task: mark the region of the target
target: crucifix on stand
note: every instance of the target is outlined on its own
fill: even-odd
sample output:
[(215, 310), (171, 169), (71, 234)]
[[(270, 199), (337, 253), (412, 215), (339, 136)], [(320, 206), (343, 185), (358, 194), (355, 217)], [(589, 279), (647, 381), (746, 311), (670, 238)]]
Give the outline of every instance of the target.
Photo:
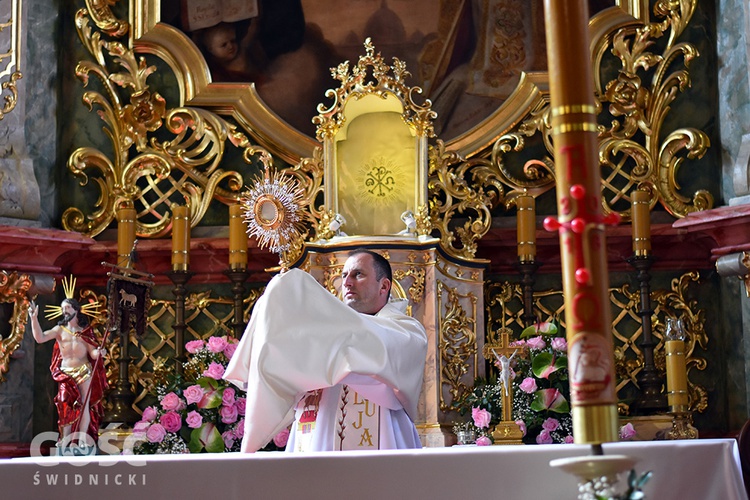
[(523, 434), (520, 428), (512, 418), (512, 412), (513, 392), (510, 363), (514, 356), (525, 357), (525, 347), (511, 345), (510, 337), (511, 329), (503, 327), (492, 336), (492, 341), (485, 344), (483, 348), (483, 355), (487, 360), (499, 360), (501, 371), (499, 377), (502, 387), (501, 399), (502, 403), (502, 420), (496, 425), (492, 435), (495, 444), (523, 444), (522, 438)]

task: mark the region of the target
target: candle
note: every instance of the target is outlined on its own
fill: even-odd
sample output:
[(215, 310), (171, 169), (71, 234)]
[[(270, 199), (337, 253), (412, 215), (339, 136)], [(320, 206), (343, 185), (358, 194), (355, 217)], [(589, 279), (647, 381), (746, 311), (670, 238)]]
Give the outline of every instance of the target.
[(135, 233), (136, 211), (132, 206), (123, 206), (117, 209), (118, 233), (117, 241), (118, 245), (118, 253), (117, 264), (121, 266), (130, 267), (132, 264), (130, 260), (130, 256), (135, 240)]
[(246, 226), (243, 220), (242, 213), (242, 206), (239, 204), (234, 204), (229, 206), (229, 261), (230, 269), (235, 270), (246, 270), (248, 260), (247, 251), (247, 243)]
[(173, 215), (172, 240), (172, 267), (174, 271), (187, 271), (189, 263), (189, 254), (190, 238), (188, 208), (187, 206), (172, 205)]
[(518, 247), (517, 249), (519, 260), (523, 262), (534, 261), (536, 253), (536, 233), (535, 202), (534, 197), (526, 193), (516, 198), (517, 212), (517, 237)]
[(650, 207), (649, 209), (650, 196), (649, 192), (642, 190), (636, 190), (631, 194), (632, 204), (632, 220), (633, 242), (633, 250), (636, 256), (645, 256), (649, 255), (651, 250), (650, 231)]
[(578, 444), (597, 444), (618, 439), (617, 398), (611, 314), (609, 303), (606, 237), (602, 228), (601, 176), (598, 155), (598, 126), (590, 48), (588, 3), (581, 0), (544, 0), (546, 42), (550, 96), (549, 116), (554, 154), (556, 191), (559, 220), (555, 229), (559, 230), (570, 380), (571, 407), (574, 441)]
[(673, 408), (673, 411), (686, 411), (688, 404), (687, 381), (685, 354), (685, 343), (681, 340), (669, 340), (665, 342), (667, 378), (668, 404)]
[(678, 318), (667, 318), (667, 326), (665, 334), (666, 339), (665, 341), (667, 388), (668, 403), (672, 409), (672, 411), (681, 412), (687, 411), (689, 402), (688, 393), (686, 360), (685, 351), (685, 333), (683, 327), (682, 320)]

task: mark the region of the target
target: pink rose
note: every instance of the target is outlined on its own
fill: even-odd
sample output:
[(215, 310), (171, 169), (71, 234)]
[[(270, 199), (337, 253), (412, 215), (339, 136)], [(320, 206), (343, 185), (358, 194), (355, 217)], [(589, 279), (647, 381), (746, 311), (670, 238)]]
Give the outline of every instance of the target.
[(289, 434), (290, 434), (289, 429), (284, 429), (278, 433), (273, 439), (274, 444), (279, 448), (284, 448), (288, 442)]
[(148, 422), (143, 420), (138, 422), (134, 425), (133, 431), (133, 435), (137, 438), (143, 438), (146, 436), (146, 432), (151, 424)]
[(536, 438), (536, 443), (539, 444), (552, 444), (553, 440), (551, 436), (549, 431), (545, 430), (542, 430), (538, 436)]
[(183, 391), (183, 395), (187, 403), (187, 404), (191, 404), (198, 403), (203, 398), (204, 392), (203, 388), (200, 385), (196, 384), (188, 387)]
[(476, 439), (475, 444), (478, 446), (488, 446), (492, 444), (492, 442), (489, 437), (485, 436), (481, 436)]
[(223, 440), (225, 445), (225, 448), (230, 448), (234, 445), (235, 437), (232, 431), (225, 431), (222, 435)]
[(163, 440), (166, 435), (166, 431), (162, 425), (158, 423), (154, 423), (147, 429), (146, 436), (149, 442), (155, 443), (159, 443)]
[(627, 423), (619, 429), (619, 436), (621, 440), (631, 440), (636, 435), (636, 431), (631, 423)]
[(529, 338), (527, 341), (527, 347), (534, 349), (540, 350), (545, 348), (546, 347), (546, 343), (542, 337), (543, 336), (537, 336), (535, 337)]
[(169, 392), (171, 393), (166, 394), (161, 401), (161, 405), (164, 410), (171, 411), (179, 410), (184, 408), (182, 400), (173, 392)]
[(202, 349), (204, 345), (204, 341), (202, 340), (192, 340), (194, 341), (190, 341), (185, 344), (185, 348), (189, 353), (193, 354), (197, 353), (200, 349)]
[(223, 392), (222, 397), (222, 404), (225, 406), (232, 406), (235, 402), (235, 390), (230, 387), (226, 387)]
[(535, 379), (532, 377), (526, 377), (519, 386), (521, 390), (529, 394), (534, 393), (537, 389), (537, 385)]
[(235, 352), (237, 348), (237, 344), (235, 343), (228, 343), (223, 352), (227, 358), (227, 359), (231, 359)]
[(216, 353), (222, 353), (227, 345), (227, 342), (225, 338), (212, 336), (208, 340), (207, 346), (209, 351)]
[(472, 407), (472, 418), (476, 427), (480, 428), (480, 429), (489, 427), (491, 419), (491, 414), (487, 410), (476, 407)]
[(567, 350), (567, 342), (565, 338), (560, 337), (556, 337), (551, 340), (551, 344), (552, 348), (558, 351), (562, 352), (566, 352)]
[(569, 435), (564, 438), (564, 442), (567, 444), (572, 444), (574, 443), (574, 439), (572, 435)]
[(525, 423), (523, 420), (519, 419), (520, 420), (516, 420), (515, 422), (519, 427), (522, 433), (522, 436), (525, 436), (527, 431), (527, 428)]
[(239, 419), (233, 431), (236, 438), (241, 439), (244, 435), (244, 426), (245, 420), (246, 419), (243, 418)]
[(546, 431), (552, 432), (558, 429), (559, 427), (559, 422), (556, 418), (549, 417), (544, 421), (542, 425), (543, 429), (548, 430)]
[(203, 419), (200, 413), (196, 411), (190, 411), (186, 417), (186, 422), (188, 427), (193, 429), (198, 428), (203, 424)]
[(209, 366), (203, 373), (202, 375), (208, 377), (213, 378), (217, 380), (221, 380), (223, 376), (225, 371), (225, 367), (220, 363), (212, 362)]
[(230, 424), (236, 422), (238, 417), (238, 412), (236, 407), (234, 405), (230, 406), (222, 406), (219, 410), (219, 414), (221, 417), (222, 422), (226, 424)]
[(167, 432), (178, 432), (182, 425), (182, 421), (180, 415), (173, 411), (164, 413), (160, 418), (159, 421), (164, 428)]
[(142, 420), (150, 422), (154, 420), (155, 419), (157, 415), (157, 410), (152, 406), (148, 406), (150, 407), (145, 408), (142, 415)]
[(509, 346), (514, 347), (523, 347), (526, 345), (526, 341), (523, 339), (519, 339), (521, 340), (517, 340), (510, 342)]
[(239, 415), (245, 415), (246, 409), (246, 398), (237, 398), (235, 402), (235, 406), (237, 409)]

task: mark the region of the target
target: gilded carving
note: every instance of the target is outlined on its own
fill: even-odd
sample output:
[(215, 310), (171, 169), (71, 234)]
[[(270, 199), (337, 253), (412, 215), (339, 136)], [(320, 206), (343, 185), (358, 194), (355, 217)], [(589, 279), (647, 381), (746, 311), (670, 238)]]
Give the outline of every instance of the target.
[[(396, 94), (405, 104), (403, 115), (404, 121), (414, 127), (418, 135), (429, 137), (434, 135), (432, 121), (437, 115), (430, 108), (431, 102), (427, 99), (423, 105), (418, 104), (412, 99), (423, 92), (417, 87), (409, 87), (404, 80), (410, 75), (404, 62), (394, 57), (392, 66), (387, 65), (380, 54), (376, 54), (371, 40), (367, 38), (364, 44), (366, 52), (351, 69), (348, 60), (331, 69), (331, 76), (342, 83), (338, 89), (329, 89), (325, 96), (335, 101), (327, 108), (321, 103), (318, 107), (318, 115), (312, 118), (317, 128), (316, 136), (320, 142), (333, 138), (345, 120), (344, 112), (344, 104), (351, 98), (357, 99), (368, 93), (375, 93), (382, 96), (388, 91)], [(368, 80), (368, 68), (371, 68), (373, 81)]]
[[(680, 192), (680, 187), (676, 180), (676, 172), (686, 159), (702, 158), (711, 143), (704, 132), (691, 128), (680, 128), (670, 132), (663, 131), (663, 127), (671, 106), (680, 92), (690, 86), (689, 65), (699, 54), (692, 44), (675, 40), (688, 24), (697, 0), (658, 1), (654, 9), (656, 16), (663, 18), (662, 22), (628, 26), (613, 33), (611, 53), (622, 61), (618, 76), (606, 84), (600, 97), (613, 119), (609, 127), (600, 131), (600, 161), (603, 167), (603, 189), (605, 210), (615, 211), (614, 205), (629, 186), (649, 188), (653, 195), (651, 207), (659, 200), (671, 214), (677, 217), (685, 217), (690, 212), (712, 208), (713, 196), (705, 190), (698, 190), (691, 199)], [(651, 51), (657, 39), (668, 34), (668, 42), (661, 55)], [(619, 211), (625, 220), (630, 220), (630, 210)], [(635, 139), (637, 133), (643, 134), (642, 142)]]
[(13, 309), (9, 322), (12, 331), (0, 341), (0, 383), (6, 379), (3, 375), (8, 371), (12, 355), (18, 348), (23, 340), (28, 313), (29, 300), (28, 293), (32, 285), (30, 276), (13, 272), (0, 271), (0, 303), (13, 304)]
[[(145, 82), (155, 68), (146, 66), (143, 58), (117, 40), (106, 41), (88, 26), (89, 16), (101, 31), (114, 38), (127, 34), (129, 25), (112, 14), (109, 2), (87, 1), (88, 10), (81, 10), (75, 17), (80, 39), (94, 60), (80, 62), (76, 72), (85, 85), (92, 74), (104, 85), (104, 93), (88, 91), (83, 99), (91, 107), (98, 106), (113, 145), (113, 155), (82, 147), (70, 155), (69, 170), (85, 184), (93, 176), (101, 192), (98, 203), (89, 214), (74, 206), (64, 211), (63, 227), (94, 236), (113, 222), (113, 207), (123, 200), (133, 200), (138, 208), (137, 234), (141, 237), (162, 237), (170, 231), (169, 201), (184, 199), (190, 206), (191, 226), (199, 224), (212, 198), (227, 203), (236, 200), (243, 181), (241, 173), (219, 169), (226, 142), (243, 149), (245, 163), (269, 165), (270, 154), (252, 145), (242, 132), (215, 114), (198, 108), (167, 109), (162, 97)], [(714, 206), (711, 194), (699, 189), (691, 198), (680, 192), (674, 173), (687, 160), (701, 157), (710, 144), (704, 132), (684, 127), (665, 134), (662, 128), (673, 101), (690, 83), (687, 66), (699, 54), (691, 44), (677, 41), (693, 15), (697, 0), (657, 1), (654, 7), (655, 22), (649, 22), (637, 2), (622, 4), (635, 18), (618, 11), (604, 11), (590, 22), (596, 36), (592, 57), (601, 105), (597, 107), (605, 211), (618, 211), (626, 221), (630, 216), (627, 192), (638, 187), (653, 192), (651, 207), (659, 201), (676, 217)], [(555, 186), (546, 84), (538, 75), (522, 74), (520, 83), (496, 122), (478, 142), (452, 141), (449, 146), (438, 139), (429, 149), (428, 203), (416, 207), (417, 235), (438, 234), (442, 248), (455, 258), (474, 259), (478, 243), (491, 227), (493, 210), (510, 208), (523, 189), (537, 197)], [(388, 66), (367, 40), (364, 54), (354, 66), (345, 61), (330, 71), (341, 86), (326, 93), (334, 104), (319, 107), (315, 120), (319, 141), (330, 139), (343, 124), (343, 102), (370, 92), (394, 91), (405, 103), (404, 119), (427, 138), (433, 135), (430, 101), (418, 105), (413, 99), (421, 90), (407, 86), (406, 65), (397, 58)], [(304, 190), (307, 209), (304, 215), (311, 240), (331, 239), (331, 212), (324, 203), (323, 148), (317, 147), (311, 157), (279, 170), (298, 179)], [(134, 35), (149, 40), (138, 49), (158, 52), (166, 61), (180, 57), (165, 47), (151, 47), (153, 37), (167, 37), (171, 48), (181, 46), (173, 40), (175, 34), (155, 25), (159, 6), (135, 3), (136, 13)], [(515, 171), (530, 139), (539, 137), (545, 152)], [(602, 56), (609, 50), (622, 63), (614, 78), (603, 81)], [(175, 139), (159, 143), (150, 135), (160, 130), (176, 134)], [(303, 254), (301, 246), (285, 254), (284, 261), (293, 263)], [(656, 39), (667, 36), (667, 43), (660, 53), (653, 52)], [(108, 72), (108, 59), (112, 59), (123, 71)], [(295, 155), (290, 151), (278, 151), (280, 158), (289, 159)], [(187, 98), (195, 91), (184, 82)], [(130, 145), (134, 145), (139, 155), (130, 157)], [(118, 89), (131, 93), (123, 100)], [(188, 78), (179, 63), (180, 78)], [(609, 126), (600, 124), (611, 117)]]
[[(444, 391), (440, 395), (440, 409), (445, 412), (450, 410), (454, 401), (459, 400), (468, 389), (465, 377), (472, 366), (476, 367), (478, 351), (476, 333), (476, 311), (477, 297), (470, 293), (462, 295), (439, 280), (437, 284), (438, 303), (444, 306), (439, 322), (440, 327), (438, 347), (440, 355), (440, 387), (446, 387), (451, 398), (450, 402), (445, 400)], [(462, 300), (468, 300), (472, 308), (468, 314), (462, 305)], [(471, 382), (476, 377), (475, 373), (470, 376)]]
[[(707, 349), (708, 338), (705, 328), (705, 312), (695, 300), (687, 298), (688, 286), (699, 279), (699, 273), (692, 271), (673, 279), (669, 290), (652, 290), (653, 322), (653, 336), (658, 343), (654, 351), (654, 362), (661, 376), (665, 378), (664, 329), (664, 317), (681, 315), (685, 318), (688, 337), (686, 344), (686, 356), (688, 368), (688, 382), (692, 411), (703, 412), (707, 407), (707, 390), (699, 384), (690, 381), (689, 375), (692, 370), (706, 370), (707, 362), (697, 349)], [(639, 346), (642, 334), (639, 314), (640, 290), (631, 290), (627, 283), (619, 287), (609, 288), (610, 305), (613, 313), (612, 324), (615, 352), (615, 369), (618, 381), (616, 389), (621, 396), (631, 391), (638, 391), (637, 376), (643, 368), (643, 354)], [(509, 328), (520, 333), (524, 326), (522, 318), (523, 290), (518, 283), (496, 282), (486, 286), (485, 296), (487, 344), (499, 343), (497, 333)], [(554, 320), (564, 328), (566, 324), (563, 312), (563, 295), (561, 290), (534, 291), (534, 307), (542, 320)], [(628, 404), (621, 403), (619, 411), (626, 416), (629, 411)]]
[[(89, 90), (84, 93), (84, 102), (93, 110), (96, 106), (112, 145), (112, 154), (108, 155), (94, 148), (82, 147), (73, 152), (68, 161), (68, 170), (85, 186), (92, 177), (101, 193), (93, 211), (87, 214), (77, 207), (69, 207), (62, 216), (63, 228), (93, 236), (100, 234), (113, 220), (118, 203), (132, 201), (137, 208), (136, 233), (139, 237), (162, 237), (171, 230), (170, 204), (175, 201), (189, 205), (191, 226), (198, 225), (214, 198), (224, 203), (235, 202), (244, 183), (242, 175), (236, 171), (226, 171), (220, 168), (227, 143), (242, 150), (246, 164), (270, 165), (271, 157), (266, 151), (253, 145), (236, 127), (212, 112), (197, 108), (167, 108), (164, 99), (147, 84), (147, 79), (156, 69), (119, 40), (104, 41), (100, 32), (91, 29), (88, 10), (82, 9), (76, 13), (76, 25), (80, 40), (92, 56), (92, 60), (80, 61), (75, 73), (87, 88), (93, 75), (104, 91)], [(92, 17), (99, 29), (105, 30), (110, 24), (105, 16), (101, 18)], [(151, 135), (157, 131), (170, 133), (173, 138), (160, 141)], [(110, 71), (110, 59), (120, 71)], [(124, 34), (119, 30), (114, 30), (111, 35)]]
[(9, 37), (8, 43), (3, 43), (3, 47), (8, 47), (6, 52), (0, 54), (0, 77), (2, 79), (0, 95), (5, 94), (3, 97), (4, 103), (0, 111), (0, 121), (17, 106), (18, 96), (17, 81), (23, 77), (21, 70), (22, 22), (21, 14), (22, 10), (22, 0), (11, 0), (10, 17), (7, 22), (0, 23), (0, 33), (8, 29)]
[(418, 304), (424, 296), (425, 288), (425, 277), (426, 273), (424, 269), (418, 268), (412, 266), (405, 270), (401, 269), (395, 270), (393, 274), (394, 279), (400, 282), (402, 280), (408, 276), (412, 276), (412, 284), (408, 290), (408, 295), (413, 303)]

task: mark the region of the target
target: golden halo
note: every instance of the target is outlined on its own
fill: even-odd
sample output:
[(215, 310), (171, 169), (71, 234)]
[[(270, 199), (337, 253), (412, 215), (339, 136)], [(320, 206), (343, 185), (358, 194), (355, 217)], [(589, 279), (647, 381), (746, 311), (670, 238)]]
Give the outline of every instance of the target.
[[(76, 282), (76, 278), (71, 275), (67, 278), (63, 277), (61, 281), (66, 300), (74, 298)], [(87, 301), (81, 304), (81, 313), (93, 318), (99, 316), (99, 301)], [(48, 320), (52, 320), (62, 316), (63, 315), (62, 308), (60, 305), (49, 304), (45, 306), (45, 318)]]

